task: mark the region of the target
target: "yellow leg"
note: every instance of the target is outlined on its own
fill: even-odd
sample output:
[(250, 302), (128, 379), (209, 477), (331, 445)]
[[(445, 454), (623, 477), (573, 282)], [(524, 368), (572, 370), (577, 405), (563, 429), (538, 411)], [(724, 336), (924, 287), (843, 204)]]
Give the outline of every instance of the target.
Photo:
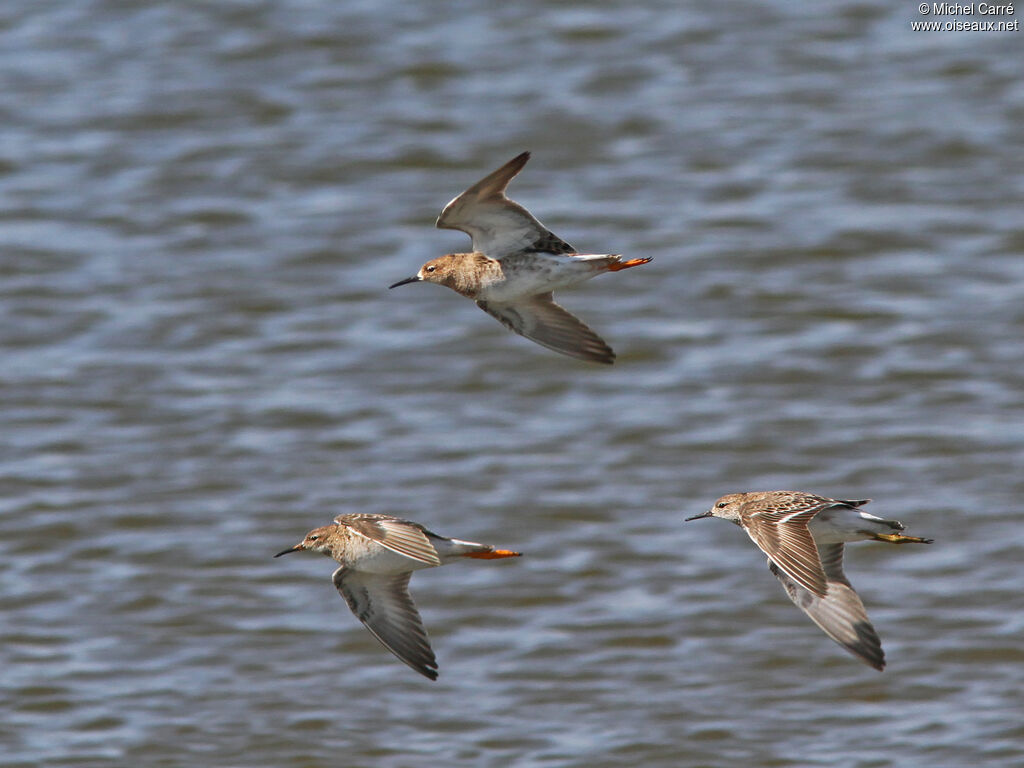
[(897, 544), (912, 543), (922, 543), (926, 544), (934, 542), (930, 539), (901, 535), (903, 534), (875, 534), (873, 538), (876, 540)]

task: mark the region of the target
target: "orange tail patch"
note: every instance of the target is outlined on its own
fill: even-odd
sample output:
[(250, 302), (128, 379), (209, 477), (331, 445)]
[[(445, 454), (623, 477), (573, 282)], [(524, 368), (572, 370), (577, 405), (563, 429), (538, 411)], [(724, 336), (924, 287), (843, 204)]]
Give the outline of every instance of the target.
[(521, 553), (509, 550), (494, 549), (494, 550), (467, 553), (463, 556), (478, 559), (496, 559), (521, 556)]
[(639, 258), (623, 261), (618, 261), (607, 266), (608, 271), (618, 271), (645, 264), (653, 260), (651, 258)]

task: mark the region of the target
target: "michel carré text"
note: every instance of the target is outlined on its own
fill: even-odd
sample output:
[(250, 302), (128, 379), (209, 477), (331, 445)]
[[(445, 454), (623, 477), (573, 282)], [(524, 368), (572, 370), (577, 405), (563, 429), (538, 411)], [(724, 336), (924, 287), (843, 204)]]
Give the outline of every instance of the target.
[(943, 3), (932, 3), (932, 15), (940, 16), (983, 15), (1014, 15), (1014, 4), (998, 5), (984, 2), (963, 4), (941, 2)]

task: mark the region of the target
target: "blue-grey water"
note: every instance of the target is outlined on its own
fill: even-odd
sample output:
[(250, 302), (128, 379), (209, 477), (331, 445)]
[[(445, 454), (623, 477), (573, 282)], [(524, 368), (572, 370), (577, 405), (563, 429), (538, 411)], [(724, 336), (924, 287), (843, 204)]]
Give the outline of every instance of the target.
[[(0, 757), (3, 766), (848, 766), (862, 768), (1020, 765), (1024, 758), (1024, 532), (1024, 33), (911, 33), (918, 3), (453, 2), (8, 0), (0, 6)], [(561, 294), (560, 301), (601, 333), (620, 355), (614, 368), (579, 364), (512, 335), (466, 300), (434, 285), (385, 290), (429, 258), (468, 245), (464, 234), (432, 229), (438, 210), (464, 187), (526, 148), (534, 157), (510, 192), (577, 248), (655, 260)], [(880, 675), (841, 651), (788, 601), (748, 537), (720, 520), (681, 524), (725, 492), (781, 488), (874, 499), (871, 509), (937, 541), (928, 548), (864, 544), (849, 548), (846, 567), (883, 640), (890, 667)], [(357, 623), (331, 585), (327, 559), (270, 557), (341, 512), (398, 513), (446, 534), (524, 551), (522, 560), (470, 563), (417, 573), (411, 585), (442, 667), (436, 684), (400, 665)]]

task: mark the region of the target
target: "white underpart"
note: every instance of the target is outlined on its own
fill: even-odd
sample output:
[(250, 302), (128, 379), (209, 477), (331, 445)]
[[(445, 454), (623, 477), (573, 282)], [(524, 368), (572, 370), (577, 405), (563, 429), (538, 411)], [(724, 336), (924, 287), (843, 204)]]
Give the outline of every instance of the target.
[(437, 566), (393, 551), (375, 543), (369, 542), (367, 547), (362, 551), (358, 553), (357, 557), (351, 559), (351, 568), (361, 572), (380, 574), (397, 574)]
[(489, 302), (513, 303), (522, 298), (559, 290), (584, 282), (596, 276), (601, 271), (597, 262), (604, 262), (610, 257), (605, 254), (571, 254), (529, 253), (506, 258), (502, 263), (505, 279), (494, 285), (485, 287), (478, 293), (478, 299)]
[(863, 531), (873, 531), (879, 533), (892, 533), (893, 529), (884, 523), (883, 519), (866, 512), (842, 505), (829, 507), (823, 510), (811, 520), (808, 526), (815, 541), (820, 544), (839, 543), (871, 539)]

